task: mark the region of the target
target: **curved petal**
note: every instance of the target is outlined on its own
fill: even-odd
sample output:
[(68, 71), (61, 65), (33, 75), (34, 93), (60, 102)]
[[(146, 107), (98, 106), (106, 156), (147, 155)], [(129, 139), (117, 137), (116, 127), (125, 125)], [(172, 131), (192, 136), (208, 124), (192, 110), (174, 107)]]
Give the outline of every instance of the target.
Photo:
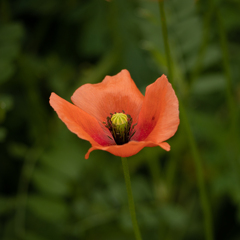
[(63, 99), (54, 93), (52, 93), (50, 97), (50, 104), (54, 109), (57, 113), (60, 119), (65, 123), (69, 130), (78, 135), (79, 138), (86, 140), (88, 140), (91, 144), (96, 145), (100, 144), (102, 146), (107, 146), (115, 143), (114, 141), (109, 139), (102, 128), (101, 127), (96, 119), (76, 106)]
[(139, 142), (133, 141), (131, 141), (126, 144), (122, 145), (118, 145), (106, 146), (107, 147), (97, 145), (93, 145), (88, 151), (85, 156), (85, 159), (88, 159), (91, 152), (95, 150), (101, 150), (106, 151), (114, 155), (122, 157), (129, 157), (136, 154), (140, 151), (145, 147), (152, 147), (159, 146), (168, 151), (170, 150), (170, 146), (167, 143), (163, 142), (159, 144), (149, 141), (143, 141)]
[(111, 113), (118, 112), (122, 112), (123, 109), (126, 114), (130, 114), (133, 119), (133, 123), (137, 122), (139, 113), (141, 108), (144, 97), (138, 89), (135, 84), (127, 70), (123, 70), (115, 76), (106, 76), (104, 80), (100, 83), (96, 84), (86, 84), (78, 88), (74, 93), (71, 99), (73, 103), (84, 111), (93, 116), (101, 123), (106, 121), (106, 119)]
[(156, 143), (160, 143), (168, 139), (173, 136), (177, 129), (179, 124), (179, 105), (178, 100), (172, 86), (168, 81), (166, 76), (163, 75), (159, 78), (152, 84), (147, 87), (145, 96), (141, 111), (140, 110), (139, 120), (135, 130), (136, 130), (136, 134), (131, 139), (137, 141), (151, 141)]

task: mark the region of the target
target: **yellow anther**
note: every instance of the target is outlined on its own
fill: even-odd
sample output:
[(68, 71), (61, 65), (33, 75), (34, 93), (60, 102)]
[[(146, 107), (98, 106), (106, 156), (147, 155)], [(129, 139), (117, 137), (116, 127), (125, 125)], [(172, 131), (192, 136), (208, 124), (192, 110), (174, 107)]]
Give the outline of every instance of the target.
[(111, 119), (112, 125), (113, 123), (116, 127), (117, 126), (127, 125), (128, 121), (128, 118), (126, 114), (122, 113), (116, 113), (112, 115)]

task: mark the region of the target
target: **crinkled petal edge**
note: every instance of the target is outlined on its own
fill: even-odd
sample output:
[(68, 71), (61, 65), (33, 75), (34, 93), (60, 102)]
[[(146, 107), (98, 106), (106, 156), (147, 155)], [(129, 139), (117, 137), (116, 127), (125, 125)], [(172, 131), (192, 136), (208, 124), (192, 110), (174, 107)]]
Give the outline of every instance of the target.
[(140, 151), (145, 147), (154, 147), (159, 146), (165, 150), (168, 151), (170, 151), (170, 145), (166, 142), (156, 143), (149, 141), (141, 141), (139, 142), (135, 141), (131, 141), (126, 144), (122, 145), (115, 145), (107, 146), (93, 145), (88, 151), (85, 156), (85, 159), (88, 159), (91, 152), (95, 150), (101, 150), (106, 151), (116, 156), (123, 157), (128, 157), (132, 156), (136, 154)]

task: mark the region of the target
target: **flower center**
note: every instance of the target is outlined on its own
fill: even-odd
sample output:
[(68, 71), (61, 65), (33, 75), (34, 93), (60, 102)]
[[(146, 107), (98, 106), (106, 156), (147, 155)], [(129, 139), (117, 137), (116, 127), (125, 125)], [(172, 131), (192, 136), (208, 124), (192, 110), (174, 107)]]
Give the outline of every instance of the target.
[(112, 115), (111, 120), (112, 124), (117, 128), (120, 129), (124, 129), (125, 127), (128, 123), (128, 119), (126, 114), (122, 113), (116, 113)]
[[(134, 135), (135, 131), (133, 131), (134, 128), (136, 124), (135, 123), (132, 127), (132, 120), (131, 116), (122, 111), (122, 113), (116, 113), (115, 111), (115, 114), (110, 113), (110, 117), (107, 117), (107, 123), (104, 122), (105, 126), (108, 128), (112, 135), (117, 145), (121, 145), (126, 143), (130, 141), (131, 137)], [(112, 139), (111, 137), (108, 138)]]

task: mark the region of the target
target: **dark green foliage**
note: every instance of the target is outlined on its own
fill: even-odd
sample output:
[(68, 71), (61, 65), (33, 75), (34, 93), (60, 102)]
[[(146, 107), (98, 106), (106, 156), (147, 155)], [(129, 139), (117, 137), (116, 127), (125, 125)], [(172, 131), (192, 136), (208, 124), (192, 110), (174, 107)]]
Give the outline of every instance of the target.
[[(48, 103), (49, 95), (54, 92), (69, 101), (72, 94), (82, 84), (99, 82), (107, 75), (114, 75), (124, 68), (128, 69), (140, 90), (144, 93), (146, 86), (153, 82), (162, 74), (168, 75), (158, 5), (158, 1), (138, 0), (113, 0), (109, 2), (102, 0), (0, 0), (0, 240), (71, 240), (80, 239), (93, 240), (98, 239), (129, 240), (134, 238), (127, 202), (126, 192), (120, 158), (98, 151), (92, 153), (88, 161), (83, 158), (90, 145), (69, 131)], [(190, 0), (165, 0), (170, 45), (173, 62), (175, 90), (184, 103), (189, 121), (203, 162), (205, 182), (214, 220), (214, 232), (216, 240), (240, 240), (240, 144), (239, 117), (240, 95), (240, 44), (239, 39), (240, 29), (239, 0), (224, 1)], [(204, 240), (203, 216), (197, 186), (196, 170), (184, 128), (181, 123), (175, 136), (168, 141), (171, 146), (171, 152), (166, 152), (159, 148), (147, 148), (129, 159), (133, 191), (139, 223), (143, 239), (186, 240)], [(219, 29), (227, 41), (226, 55), (222, 54), (223, 49)]]

